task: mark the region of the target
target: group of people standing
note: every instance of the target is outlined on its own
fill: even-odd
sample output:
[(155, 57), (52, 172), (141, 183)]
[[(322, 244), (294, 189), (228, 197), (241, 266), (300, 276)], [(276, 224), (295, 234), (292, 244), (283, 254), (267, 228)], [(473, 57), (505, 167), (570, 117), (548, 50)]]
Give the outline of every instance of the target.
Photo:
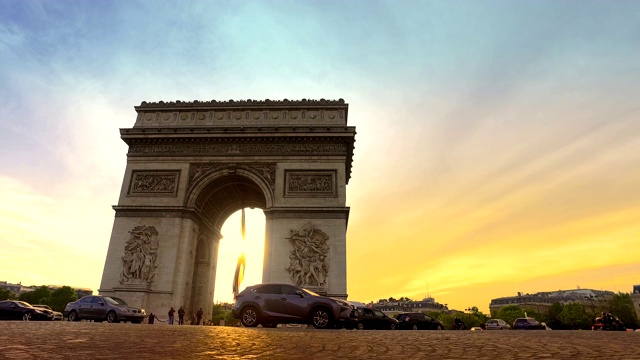
[[(191, 321), (191, 325), (200, 325), (202, 320), (203, 315), (204, 313), (201, 307), (194, 316), (193, 314)], [(168, 318), (166, 321), (170, 326), (174, 324), (175, 315), (176, 311), (172, 306), (168, 312)], [(184, 321), (185, 311), (182, 306), (181, 306), (177, 312), (178, 316), (178, 325), (184, 325)], [(155, 320), (162, 321), (160, 322), (165, 322), (157, 317), (154, 313), (150, 313), (148, 317), (148, 324), (154, 324)]]

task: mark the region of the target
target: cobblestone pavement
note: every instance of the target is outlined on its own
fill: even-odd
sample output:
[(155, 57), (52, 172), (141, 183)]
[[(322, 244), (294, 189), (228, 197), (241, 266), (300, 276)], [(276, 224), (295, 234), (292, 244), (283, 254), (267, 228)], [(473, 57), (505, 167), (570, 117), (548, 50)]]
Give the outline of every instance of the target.
[(472, 359), (527, 359), (531, 358), (558, 359), (640, 359), (640, 332), (546, 331), (386, 331), (318, 330), (310, 328), (281, 328), (277, 329), (133, 324), (116, 324), (85, 322), (36, 322), (2, 321), (0, 325), (0, 359), (237, 359)]

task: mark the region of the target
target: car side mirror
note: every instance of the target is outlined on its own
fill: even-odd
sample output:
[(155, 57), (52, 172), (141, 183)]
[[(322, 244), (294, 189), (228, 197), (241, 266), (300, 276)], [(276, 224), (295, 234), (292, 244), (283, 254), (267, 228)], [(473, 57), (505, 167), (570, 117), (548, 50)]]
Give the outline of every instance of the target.
[(298, 290), (294, 293), (296, 294), (302, 298), (303, 296), (304, 298), (304, 293), (302, 291)]
[(103, 302), (99, 302), (98, 303), (100, 306), (104, 306), (104, 303)]

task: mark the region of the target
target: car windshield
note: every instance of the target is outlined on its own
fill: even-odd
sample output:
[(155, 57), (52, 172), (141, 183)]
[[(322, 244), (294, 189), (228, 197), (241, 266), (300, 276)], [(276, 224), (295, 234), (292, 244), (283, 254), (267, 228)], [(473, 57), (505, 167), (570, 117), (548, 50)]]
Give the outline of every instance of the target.
[(113, 297), (104, 297), (105, 301), (110, 304), (113, 305), (127, 305), (127, 303), (123, 300), (119, 298)]
[(320, 295), (314, 292), (307, 289), (301, 288), (302, 291), (312, 296), (320, 296)]
[(21, 301), (17, 301), (15, 302), (18, 306), (28, 308), (32, 307), (31, 305), (25, 302)]
[(42, 308), (51, 310), (51, 308), (47, 305), (31, 305), (34, 307)]

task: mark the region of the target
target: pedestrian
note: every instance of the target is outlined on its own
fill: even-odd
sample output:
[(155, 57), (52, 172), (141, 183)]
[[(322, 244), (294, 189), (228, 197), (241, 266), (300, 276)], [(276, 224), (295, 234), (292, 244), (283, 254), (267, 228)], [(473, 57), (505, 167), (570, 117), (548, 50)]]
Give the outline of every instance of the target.
[(148, 324), (153, 324), (157, 321), (162, 322), (167, 322), (163, 320), (162, 320), (155, 315), (156, 314), (150, 313), (148, 317)]
[(184, 319), (185, 311), (182, 306), (181, 306), (179, 310), (178, 311), (178, 315), (179, 319), (178, 323), (179, 325), (183, 325), (184, 323)]
[(200, 308), (197, 313), (197, 325), (200, 325), (200, 322), (203, 316), (203, 310), (204, 309)]
[(156, 317), (153, 313), (150, 313), (148, 317), (148, 324), (154, 324), (154, 319), (155, 321)]
[(173, 325), (174, 321), (174, 315), (175, 311), (173, 307), (171, 307), (168, 313), (168, 323), (169, 325)]

